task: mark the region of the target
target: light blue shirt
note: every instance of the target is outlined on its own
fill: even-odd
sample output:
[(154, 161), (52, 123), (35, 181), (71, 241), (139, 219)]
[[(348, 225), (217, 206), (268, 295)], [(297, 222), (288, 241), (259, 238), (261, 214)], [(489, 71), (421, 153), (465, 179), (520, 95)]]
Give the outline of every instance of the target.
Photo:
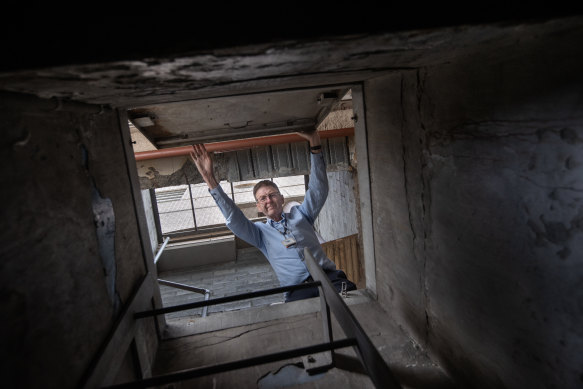
[[(222, 189), (220, 185), (209, 191), (226, 219), (226, 225), (237, 236), (260, 250), (269, 261), (277, 276), (282, 287), (301, 283), (310, 275), (304, 262), (304, 248), (308, 247), (319, 265), (325, 270), (336, 270), (336, 266), (326, 255), (319, 242), (314, 230), (313, 225), (326, 200), (328, 193), (328, 184), (323, 153), (311, 154), (311, 169), (309, 179), (309, 186), (302, 204), (291, 208), (290, 213), (283, 213), (281, 222), (277, 222), (268, 218), (266, 222), (251, 222)], [(296, 244), (286, 248), (282, 241), (289, 237), (295, 238)]]

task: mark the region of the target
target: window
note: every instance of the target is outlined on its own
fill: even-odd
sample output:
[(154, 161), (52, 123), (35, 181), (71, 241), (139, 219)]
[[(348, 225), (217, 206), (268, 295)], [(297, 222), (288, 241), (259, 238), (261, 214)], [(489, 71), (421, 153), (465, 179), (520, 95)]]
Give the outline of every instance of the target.
[[(160, 188), (155, 190), (156, 200), (162, 235), (183, 232), (202, 232), (225, 227), (225, 221), (223, 216), (209, 192), (205, 183)], [(248, 218), (253, 220), (264, 217), (257, 210), (253, 190), (254, 185), (261, 180), (252, 180), (230, 183), (224, 180), (220, 184), (223, 190), (233, 198), (235, 202)], [(302, 202), (305, 194), (305, 180), (303, 175), (274, 178), (271, 180), (277, 184), (287, 203), (294, 201)]]

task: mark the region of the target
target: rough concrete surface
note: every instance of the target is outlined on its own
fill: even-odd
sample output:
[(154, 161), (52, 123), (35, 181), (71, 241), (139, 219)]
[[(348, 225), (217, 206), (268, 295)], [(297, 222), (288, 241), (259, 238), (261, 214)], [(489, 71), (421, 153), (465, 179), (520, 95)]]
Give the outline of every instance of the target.
[[(322, 343), (322, 324), (319, 312), (303, 313), (299, 310), (295, 316), (201, 334), (165, 340), (161, 345), (154, 371), (155, 375), (258, 356)], [(403, 331), (377, 303), (369, 301), (361, 304), (350, 305), (351, 310), (360, 322), (371, 340), (404, 388), (451, 388), (455, 387), (444, 373), (427, 355), (424, 350)], [(281, 370), (302, 363), (302, 357), (283, 361), (270, 363), (224, 373), (181, 382), (179, 388), (200, 388), (204, 387), (229, 388), (235, 386), (243, 388), (268, 387), (328, 388), (332, 387), (373, 388), (373, 384), (368, 376), (354, 372), (354, 365), (347, 369), (337, 367), (309, 380), (301, 373), (304, 369), (297, 369), (287, 374)], [(333, 339), (341, 339), (345, 337), (337, 322), (333, 319)], [(285, 304), (284, 308), (294, 309), (294, 305), (308, 307), (307, 300)], [(350, 348), (338, 350), (340, 354), (356, 357), (354, 351)]]
[[(3, 385), (10, 387), (46, 387), (48, 381), (54, 387), (76, 387), (81, 378), (138, 282), (145, 274), (145, 265), (140, 246), (135, 212), (121, 147), (117, 114), (110, 110), (102, 112), (89, 106), (82, 106), (70, 111), (66, 106), (55, 112), (53, 105), (36, 98), (24, 99), (4, 94), (0, 108), (3, 119), (1, 126), (3, 135), (1, 156), (6, 167), (5, 177), (10, 184), (2, 193), (3, 221), (8, 228), (2, 228), (0, 256), (3, 320), (1, 326), (3, 334), (1, 351)], [(107, 240), (98, 239), (98, 229), (109, 221), (98, 219), (93, 206), (93, 193), (108, 201), (108, 213), (115, 221), (109, 224)], [(113, 277), (106, 278), (105, 263), (113, 267)], [(99, 158), (105, 154), (111, 158)]]
[(546, 36), (526, 35), (505, 50), (489, 51), (449, 63), (405, 72), (366, 84), (371, 175), (379, 303), (398, 314), (400, 324), (404, 323), (456, 379), (470, 387), (508, 388), (578, 387), (583, 375), (580, 349), (583, 342), (581, 294), (583, 271), (582, 191), (583, 113), (581, 103), (583, 54), (578, 43), (583, 37), (581, 28)]
[[(462, 387), (491, 388), (568, 388), (581, 386), (583, 329), (582, 162), (583, 18), (575, 16), (539, 21), (459, 25), (443, 28), (345, 36), (308, 42), (290, 41), (160, 56), (148, 51), (138, 58), (105, 63), (70, 62), (51, 68), (15, 68), (0, 75), (2, 125), (2, 160), (9, 186), (2, 196), (4, 228), (1, 233), (2, 306), (7, 319), (2, 322), (2, 376), (9, 385), (17, 379), (25, 387), (74, 387), (108, 339), (112, 347), (135, 338), (138, 349), (157, 344), (155, 333), (136, 326), (131, 312), (125, 312), (127, 332), (119, 331), (109, 338), (115, 327), (96, 230), (90, 191), (97, 187), (101, 199), (110, 199), (115, 217), (116, 288), (124, 309), (130, 307), (132, 293), (147, 267), (139, 236), (146, 236), (133, 203), (140, 203), (138, 176), (128, 165), (130, 140), (113, 109), (127, 122), (125, 109), (142, 105), (335, 85), (359, 87), (359, 117), (358, 150), (367, 152), (368, 160), (358, 161), (371, 178), (360, 184), (371, 190), (371, 212), (365, 212), (374, 236), (367, 236), (367, 254), (374, 253), (376, 268), (367, 268), (367, 277), (376, 288), (378, 306), (358, 315), (377, 344), (394, 328), (384, 315), (374, 316), (374, 309), (388, 311), (408, 340), (382, 351), (390, 363), (392, 352), (411, 355), (411, 361), (427, 361), (414, 350), (424, 350)], [(304, 341), (313, 329), (302, 320), (270, 322), (262, 331), (238, 332), (237, 328), (203, 335), (190, 345), (175, 344), (178, 356), (226, 361), (236, 353), (250, 355), (258, 349), (267, 351), (288, 340)], [(251, 383), (282, 366), (278, 364), (249, 374)], [(63, 45), (66, 40), (48, 28), (41, 34)], [(193, 166), (186, 163), (177, 180), (195, 173)], [(224, 162), (225, 177), (251, 171), (231, 169)], [(252, 153), (239, 153), (236, 158), (250, 166)], [(82, 49), (97, 51), (83, 44), (69, 47), (72, 55)], [(292, 329), (294, 337), (284, 338), (280, 329)], [(102, 254), (112, 257), (111, 239)], [(102, 25), (95, 36), (111, 31)], [(109, 43), (127, 44), (118, 36)], [(23, 50), (37, 56), (29, 45)], [(6, 62), (19, 59), (7, 54)]]

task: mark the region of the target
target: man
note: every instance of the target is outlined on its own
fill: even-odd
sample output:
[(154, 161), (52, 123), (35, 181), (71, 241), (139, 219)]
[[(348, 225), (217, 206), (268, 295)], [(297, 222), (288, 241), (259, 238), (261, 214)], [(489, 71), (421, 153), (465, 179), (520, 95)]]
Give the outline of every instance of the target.
[[(314, 131), (297, 134), (309, 141), (311, 154), (311, 169), (308, 189), (303, 204), (291, 208), (289, 213), (283, 213), (284, 199), (276, 184), (268, 180), (263, 180), (256, 184), (253, 191), (257, 204), (257, 209), (267, 217), (267, 221), (254, 223), (247, 219), (242, 212), (222, 189), (214, 176), (212, 158), (203, 145), (199, 144), (193, 146), (193, 150), (190, 155), (215, 201), (226, 219), (226, 225), (235, 235), (259, 249), (266, 256), (277, 276), (281, 286), (295, 285), (312, 280), (304, 262), (304, 248), (308, 247), (314, 257), (339, 292), (341, 291), (342, 283), (346, 282), (347, 290), (356, 290), (356, 285), (347, 279), (343, 270), (337, 270), (335, 264), (326, 257), (313, 227), (314, 222), (325, 202), (328, 192), (328, 184), (324, 160), (321, 150), (321, 142), (318, 132)], [(308, 288), (285, 293), (285, 301), (288, 302), (318, 296), (318, 288)]]

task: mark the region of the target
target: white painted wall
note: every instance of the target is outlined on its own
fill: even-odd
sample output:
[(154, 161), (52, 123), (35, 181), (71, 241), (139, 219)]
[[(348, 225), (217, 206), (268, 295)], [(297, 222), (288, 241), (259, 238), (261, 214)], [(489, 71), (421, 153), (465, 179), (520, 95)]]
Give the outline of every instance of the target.
[(326, 241), (330, 241), (358, 233), (358, 221), (356, 208), (355, 191), (355, 185), (356, 173), (353, 171), (337, 171), (327, 173), (329, 184), (329, 193), (326, 202), (315, 223), (315, 228)]
[(146, 190), (141, 190), (144, 207), (147, 223), (150, 240), (152, 251), (155, 254), (158, 246), (157, 235), (153, 210), (152, 207), (151, 197), (148, 189), (144, 189)]

